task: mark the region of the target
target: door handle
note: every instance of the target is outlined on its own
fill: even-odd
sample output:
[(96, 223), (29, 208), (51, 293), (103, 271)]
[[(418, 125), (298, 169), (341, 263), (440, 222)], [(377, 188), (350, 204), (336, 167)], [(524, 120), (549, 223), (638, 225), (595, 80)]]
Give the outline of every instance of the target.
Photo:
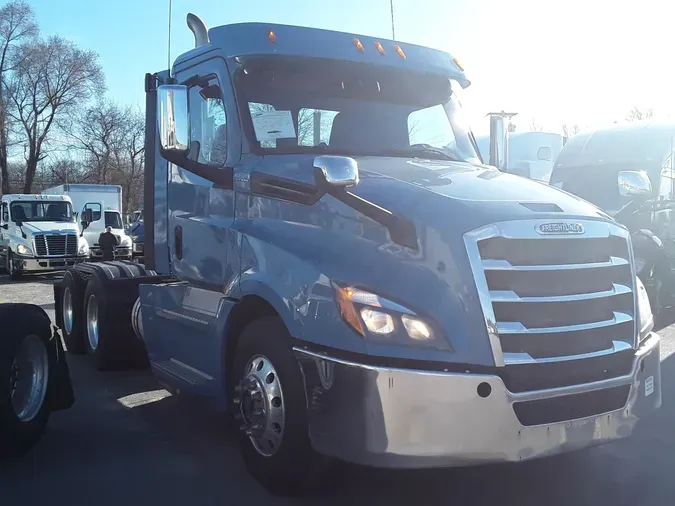
[(182, 232), (182, 226), (176, 226), (174, 231), (175, 241), (175, 252), (176, 256), (179, 260), (183, 258)]

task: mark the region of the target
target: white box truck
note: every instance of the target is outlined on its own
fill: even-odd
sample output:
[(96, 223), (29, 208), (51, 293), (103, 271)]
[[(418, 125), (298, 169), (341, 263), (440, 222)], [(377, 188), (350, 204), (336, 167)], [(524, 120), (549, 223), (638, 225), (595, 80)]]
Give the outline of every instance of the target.
[[(66, 195), (70, 197), (75, 215), (81, 228), (81, 233), (89, 245), (91, 260), (102, 260), (102, 253), (98, 243), (100, 234), (104, 232), (106, 227), (111, 226), (113, 234), (118, 238), (118, 245), (115, 251), (115, 259), (131, 259), (131, 239), (124, 231), (122, 216), (122, 186), (114, 185), (84, 184), (66, 184), (44, 190), (42, 194), (57, 195)], [(82, 224), (84, 214), (87, 209), (91, 209), (92, 221), (85, 229)]]

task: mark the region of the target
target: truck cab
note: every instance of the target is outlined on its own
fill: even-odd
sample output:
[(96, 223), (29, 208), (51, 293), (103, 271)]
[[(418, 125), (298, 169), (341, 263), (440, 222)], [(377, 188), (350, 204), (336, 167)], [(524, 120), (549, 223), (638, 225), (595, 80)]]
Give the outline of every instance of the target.
[(470, 83), (460, 63), (447, 53), (414, 45), (346, 33), (282, 25), (247, 23), (207, 29), (198, 17), (187, 16), (197, 46), (178, 58), (171, 69), (146, 75), (145, 266), (123, 262), (75, 268), (54, 291), (65, 339), (77, 344), (80, 338), (101, 369), (136, 353), (139, 340), (156, 377), (173, 391), (205, 396), (237, 418), (239, 447), (250, 472), (276, 494), (298, 493), (314, 486), (332, 458), (382, 467), (418, 468), (521, 461), (608, 442), (628, 436), (637, 422), (661, 406), (659, 342), (644, 289), (635, 275), (629, 233), (595, 206), (555, 188), (483, 165), (455, 94)]
[(12, 278), (17, 278), (26, 273), (37, 273), (62, 270), (88, 259), (89, 250), (86, 241), (80, 237), (79, 229), (76, 223), (70, 198), (66, 196), (50, 195), (15, 195), (10, 194), (2, 196), (0, 203), (0, 265)]

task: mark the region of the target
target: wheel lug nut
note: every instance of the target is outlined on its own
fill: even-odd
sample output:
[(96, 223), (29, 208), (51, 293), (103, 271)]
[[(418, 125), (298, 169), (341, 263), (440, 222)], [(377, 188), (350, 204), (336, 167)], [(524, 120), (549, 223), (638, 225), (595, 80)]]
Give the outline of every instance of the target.
[(241, 385), (236, 385), (234, 388), (234, 392), (237, 393), (241, 393), (243, 389)]
[(233, 403), (236, 405), (242, 404), (241, 403), (241, 398), (237, 397), (236, 397), (232, 399)]
[(251, 413), (252, 416), (262, 416), (264, 413), (264, 411), (262, 410), (256, 410)]
[(239, 428), (242, 431), (246, 431), (248, 430), (248, 426), (245, 424), (241, 424)]
[(251, 428), (253, 430), (259, 430), (263, 428), (264, 427), (260, 424), (253, 424)]

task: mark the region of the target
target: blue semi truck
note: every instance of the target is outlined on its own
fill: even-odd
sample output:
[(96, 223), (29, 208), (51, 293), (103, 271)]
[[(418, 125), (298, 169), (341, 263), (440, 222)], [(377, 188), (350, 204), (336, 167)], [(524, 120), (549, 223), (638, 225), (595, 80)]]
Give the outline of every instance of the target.
[(146, 75), (145, 264), (110, 262), (74, 266), (55, 287), (56, 319), (71, 353), (89, 353), (99, 370), (149, 364), (159, 381), (173, 391), (202, 395), (237, 418), (240, 449), (250, 472), (273, 493), (296, 495), (314, 487), (334, 459), (382, 467), (417, 468), (522, 461), (600, 444), (628, 436), (637, 422), (661, 404), (659, 341), (644, 288), (636, 278), (629, 233), (601, 210), (565, 192), (484, 165), (457, 98), (458, 91), (470, 84), (460, 63), (444, 52), (414, 45), (332, 31), (259, 23), (234, 24), (208, 30), (198, 17), (188, 16), (196, 47), (177, 58), (171, 69)]

